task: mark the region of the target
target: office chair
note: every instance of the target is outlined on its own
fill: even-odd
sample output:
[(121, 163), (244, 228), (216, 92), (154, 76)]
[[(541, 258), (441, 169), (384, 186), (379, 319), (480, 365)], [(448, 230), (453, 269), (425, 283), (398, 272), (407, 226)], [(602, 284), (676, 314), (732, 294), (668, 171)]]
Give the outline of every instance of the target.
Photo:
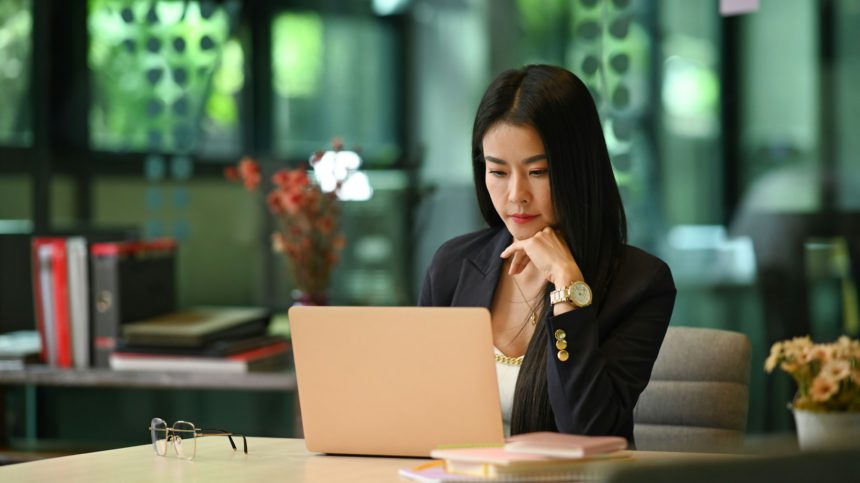
[(634, 435), (638, 450), (668, 451), (731, 452), (741, 449), (748, 409), (751, 344), (744, 334), (723, 330), (683, 327), (669, 327), (652, 373), (650, 383), (642, 393), (634, 410)]

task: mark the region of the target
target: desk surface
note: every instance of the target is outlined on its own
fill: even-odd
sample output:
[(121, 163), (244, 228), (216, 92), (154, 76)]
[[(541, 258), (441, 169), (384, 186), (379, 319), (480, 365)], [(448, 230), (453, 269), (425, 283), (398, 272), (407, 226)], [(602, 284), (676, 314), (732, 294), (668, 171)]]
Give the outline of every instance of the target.
[[(167, 458), (154, 455), (150, 444), (114, 450), (70, 456), (0, 467), (0, 481), (42, 483), (46, 481), (85, 482), (120, 481), (124, 483), (174, 481), (264, 481), (323, 482), (345, 481), (356, 482), (403, 482), (398, 473), (399, 468), (416, 466), (428, 460), (401, 458), (331, 456), (308, 453), (302, 439), (248, 438), (249, 454), (245, 456), (240, 450), (234, 454), (224, 437), (201, 438), (198, 445), (196, 458), (192, 461), (178, 460), (170, 446)], [(636, 461), (674, 461), (707, 458), (726, 458), (724, 456), (689, 453), (647, 452), (637, 451), (632, 454)]]

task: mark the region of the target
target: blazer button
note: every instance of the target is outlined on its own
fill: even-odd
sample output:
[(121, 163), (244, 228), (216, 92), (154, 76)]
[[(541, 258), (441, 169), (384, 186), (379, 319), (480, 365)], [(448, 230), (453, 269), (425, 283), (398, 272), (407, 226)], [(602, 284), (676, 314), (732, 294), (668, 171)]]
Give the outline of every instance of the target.
[(566, 362), (569, 358), (569, 353), (565, 350), (559, 350), (557, 354), (558, 359), (562, 362)]

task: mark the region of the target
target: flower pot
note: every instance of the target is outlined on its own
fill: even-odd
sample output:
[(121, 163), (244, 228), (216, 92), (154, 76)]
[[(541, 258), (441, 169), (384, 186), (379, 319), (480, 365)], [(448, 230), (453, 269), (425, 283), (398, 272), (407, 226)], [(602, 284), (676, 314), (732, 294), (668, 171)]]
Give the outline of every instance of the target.
[(294, 289), (291, 294), (293, 301), (293, 305), (298, 306), (323, 306), (328, 305), (328, 297), (326, 293), (311, 293), (295, 289)]
[(860, 444), (860, 412), (815, 412), (798, 409), (793, 409), (797, 430), (799, 447), (803, 450), (817, 449), (841, 445)]

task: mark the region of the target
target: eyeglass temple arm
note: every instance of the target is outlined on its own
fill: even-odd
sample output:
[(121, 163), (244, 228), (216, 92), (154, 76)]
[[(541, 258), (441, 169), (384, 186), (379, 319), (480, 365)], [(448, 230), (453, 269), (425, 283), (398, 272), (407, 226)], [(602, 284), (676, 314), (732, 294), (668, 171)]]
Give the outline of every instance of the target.
[(248, 452), (247, 445), (247, 441), (245, 435), (237, 433), (233, 433), (228, 431), (217, 429), (199, 429), (205, 435), (222, 435), (227, 436), (232, 447), (234, 451), (238, 449), (237, 448), (232, 438), (232, 435), (241, 436), (243, 439), (243, 445), (244, 453), (247, 454)]

